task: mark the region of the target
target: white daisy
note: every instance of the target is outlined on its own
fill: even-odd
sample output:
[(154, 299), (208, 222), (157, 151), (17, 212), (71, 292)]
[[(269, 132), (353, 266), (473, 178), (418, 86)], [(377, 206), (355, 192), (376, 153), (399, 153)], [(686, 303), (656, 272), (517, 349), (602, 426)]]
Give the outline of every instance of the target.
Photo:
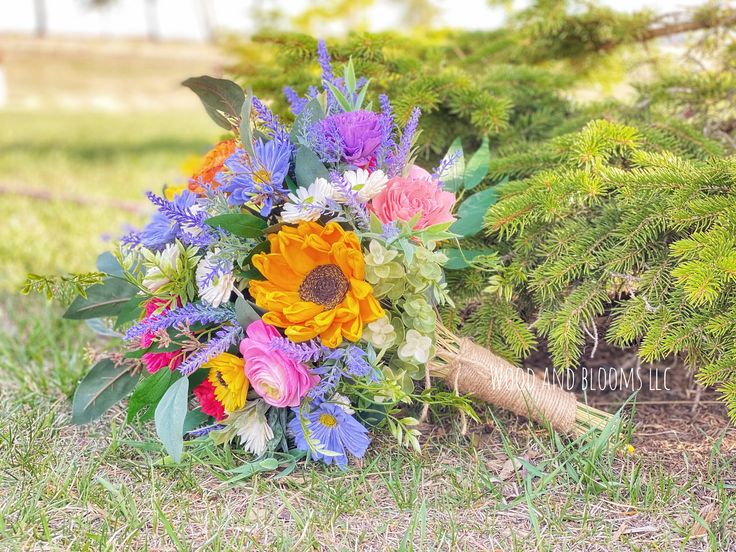
[(332, 184), (323, 178), (318, 178), (306, 188), (298, 188), (295, 193), (288, 194), (288, 201), (284, 205), (281, 217), (284, 222), (291, 223), (297, 223), (303, 221), (313, 221), (318, 219), (324, 211), (328, 200), (333, 199), (335, 191)]
[(265, 413), (270, 406), (260, 399), (247, 402), (238, 421), (238, 428), (236, 433), (239, 437), (242, 444), (246, 450), (257, 456), (261, 455), (266, 449), (267, 444), (273, 437), (273, 432), (266, 419)]
[(227, 302), (232, 292), (235, 288), (235, 278), (230, 267), (223, 272), (219, 271), (213, 277), (209, 277), (214, 269), (220, 264), (212, 260), (217, 251), (207, 254), (205, 258), (200, 261), (196, 270), (196, 280), (201, 300), (214, 307), (219, 307), (222, 303)]
[[(388, 178), (382, 170), (377, 170), (370, 172), (364, 169), (358, 169), (354, 171), (347, 171), (343, 173), (344, 179), (349, 183), (352, 190), (357, 193), (357, 197), (361, 202), (366, 203), (381, 192), (387, 186)], [(338, 190), (336, 199), (343, 201), (345, 200), (344, 196)]]

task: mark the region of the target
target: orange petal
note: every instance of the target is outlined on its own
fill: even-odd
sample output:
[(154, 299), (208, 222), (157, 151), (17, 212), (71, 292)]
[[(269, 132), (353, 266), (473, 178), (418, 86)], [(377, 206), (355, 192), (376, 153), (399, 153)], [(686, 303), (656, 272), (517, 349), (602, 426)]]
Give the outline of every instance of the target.
[(335, 348), (339, 346), (342, 342), (342, 325), (338, 322), (334, 322), (327, 330), (323, 331), (320, 335), (322, 342), (325, 346), (331, 348)]
[(302, 280), (289, 266), (284, 257), (280, 254), (258, 254), (253, 257), (253, 264), (264, 276), (268, 280), (276, 285), (285, 291), (297, 291)]
[(295, 342), (301, 342), (306, 341), (315, 337), (318, 335), (318, 332), (311, 328), (307, 326), (299, 325), (291, 325), (285, 328), (285, 333), (288, 338)]
[(360, 301), (360, 315), (364, 323), (368, 323), (379, 319), (384, 316), (385, 313), (379, 302), (372, 295), (368, 295), (365, 299)]
[(363, 280), (351, 279), (350, 282), (352, 292), (356, 298), (361, 300), (365, 298), (372, 293), (372, 286)]
[(301, 323), (314, 318), (324, 310), (324, 306), (308, 301), (301, 301), (297, 299), (297, 301), (283, 308), (283, 315), (292, 323)]
[(345, 338), (351, 341), (355, 342), (359, 340), (362, 335), (363, 329), (363, 322), (360, 316), (356, 316), (351, 323), (343, 323), (342, 328), (342, 333)]

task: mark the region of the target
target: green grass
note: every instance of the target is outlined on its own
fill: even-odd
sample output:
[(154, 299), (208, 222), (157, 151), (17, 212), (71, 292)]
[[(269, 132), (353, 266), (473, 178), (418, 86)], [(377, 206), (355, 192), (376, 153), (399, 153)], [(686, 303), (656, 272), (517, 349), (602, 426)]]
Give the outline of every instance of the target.
[[(679, 445), (676, 435), (667, 451), (648, 446), (654, 436), (667, 432), (667, 420), (643, 420), (617, 429), (627, 434), (634, 432), (634, 455), (609, 450), (601, 441), (572, 442), (499, 413), (482, 412), (483, 423), (467, 438), (459, 436), (455, 419), (427, 428), (422, 455), (412, 453), (379, 436), (362, 463), (345, 472), (310, 463), (281, 479), (261, 474), (235, 487), (226, 486), (227, 471), (246, 460), (239, 452), (205, 445), (189, 446), (181, 466), (166, 465), (151, 426), (126, 426), (123, 409), (115, 409), (96, 423), (81, 428), (70, 425), (70, 395), (87, 366), (84, 348), (107, 346), (82, 324), (60, 319), (60, 307), (14, 293), (24, 273), (90, 269), (103, 244), (97, 237), (104, 232), (118, 234), (121, 223), (141, 220), (114, 208), (1, 196), (0, 259), (4, 291), (0, 301), (0, 549), (103, 550), (254, 550), (365, 549), (412, 550), (440, 549), (543, 550), (726, 550), (736, 547), (736, 464), (734, 430), (710, 425), (702, 438)], [(158, 114), (116, 116), (0, 113), (0, 181), (55, 193), (103, 199), (137, 200), (143, 190), (177, 179), (180, 161), (217, 136), (217, 130), (198, 114)], [(689, 538), (701, 517), (709, 519), (702, 537)], [(519, 459), (514, 470), (510, 458)]]

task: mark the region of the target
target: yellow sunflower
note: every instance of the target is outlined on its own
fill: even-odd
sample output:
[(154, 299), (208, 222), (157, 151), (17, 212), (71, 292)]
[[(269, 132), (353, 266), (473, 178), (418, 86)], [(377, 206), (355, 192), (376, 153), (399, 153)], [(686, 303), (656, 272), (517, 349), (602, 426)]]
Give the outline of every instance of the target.
[(384, 311), (373, 295), (372, 286), (365, 281), (365, 263), (359, 240), (355, 234), (332, 222), (323, 226), (314, 222), (302, 222), (296, 227), (285, 226), (279, 232), (268, 235), (271, 252), (258, 254), (253, 257), (253, 264), (267, 280), (250, 282), (250, 292), (258, 306), (268, 311), (263, 317), (264, 322), (284, 329), (287, 336), (296, 343), (319, 336), (327, 347), (335, 348), (345, 339), (355, 342), (361, 338), (364, 325), (384, 316)]
[(229, 414), (244, 406), (249, 384), (244, 371), (244, 359), (228, 353), (222, 353), (204, 365), (209, 371), (208, 379), (213, 384), (215, 396)]

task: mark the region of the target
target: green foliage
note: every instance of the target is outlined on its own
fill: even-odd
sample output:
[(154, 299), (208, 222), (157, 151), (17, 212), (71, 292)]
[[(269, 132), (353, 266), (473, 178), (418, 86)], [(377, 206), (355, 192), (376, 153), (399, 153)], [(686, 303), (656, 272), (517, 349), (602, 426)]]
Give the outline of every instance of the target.
[[(531, 340), (529, 335), (495, 334), (493, 327), (509, 320), (509, 314), (497, 310), (499, 303), (516, 306), (512, 313), (522, 312), (534, 320), (535, 330), (546, 338), (556, 368), (577, 367), (588, 342), (604, 339), (617, 346), (636, 346), (643, 361), (653, 361), (677, 354), (698, 371), (698, 381), (721, 389), (732, 414), (736, 416), (736, 396), (733, 392), (736, 379), (736, 233), (736, 158), (726, 157), (681, 156), (661, 149), (660, 140), (648, 140), (646, 131), (600, 119), (587, 125), (582, 131), (554, 139), (548, 146), (560, 160), (551, 168), (535, 171), (527, 178), (498, 186), (502, 198), (486, 214), (485, 225), (489, 234), (499, 238), (505, 261), (492, 267), (481, 307), (470, 317), (469, 330), (475, 336), (484, 326), (476, 320), (487, 320), (490, 344), (522, 355)], [(610, 313), (611, 323), (605, 335), (599, 334), (600, 317)], [(502, 339), (495, 344), (493, 334)]]
[(133, 390), (139, 377), (139, 373), (135, 371), (131, 365), (118, 365), (109, 359), (104, 359), (94, 365), (77, 387), (74, 395), (72, 407), (72, 423), (79, 425), (87, 424), (98, 418), (112, 406), (125, 397)]
[(21, 289), (21, 293), (25, 295), (32, 294), (40, 294), (45, 296), (49, 300), (55, 299), (63, 303), (70, 301), (74, 297), (80, 296), (83, 298), (87, 298), (87, 288), (94, 286), (102, 282), (106, 275), (100, 272), (88, 272), (86, 273), (73, 273), (65, 275), (46, 275), (28, 274), (24, 283)]

